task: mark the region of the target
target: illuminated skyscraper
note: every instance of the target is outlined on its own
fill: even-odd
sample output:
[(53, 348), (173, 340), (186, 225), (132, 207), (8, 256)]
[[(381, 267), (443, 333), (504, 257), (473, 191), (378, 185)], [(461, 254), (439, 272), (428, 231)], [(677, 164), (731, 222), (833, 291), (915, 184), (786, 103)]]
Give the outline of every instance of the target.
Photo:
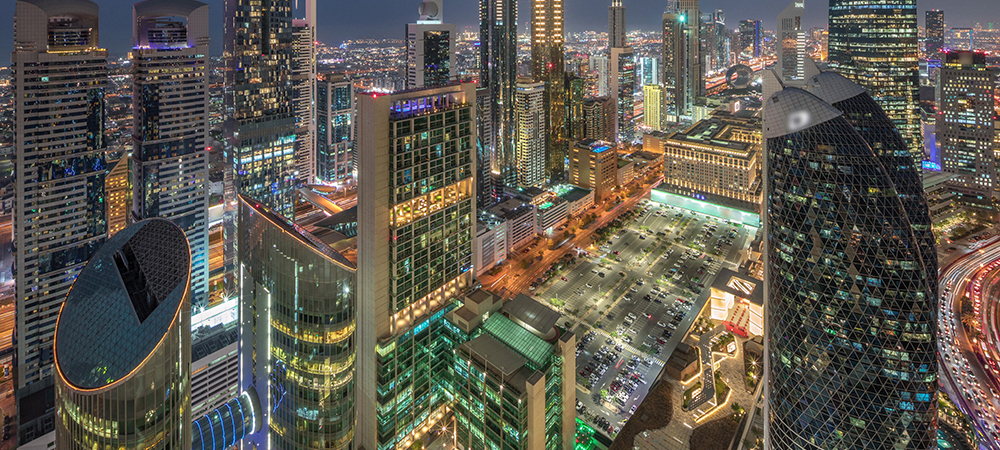
[(548, 88), (544, 82), (536, 81), (529, 78), (520, 78), (517, 85), (516, 106), (516, 112), (518, 120), (516, 150), (518, 185), (522, 187), (543, 185), (546, 181), (545, 174), (545, 145), (546, 141), (545, 118), (546, 114), (545, 93)]
[(617, 118), (615, 128), (617, 141), (629, 143), (635, 138), (636, 128), (634, 106), (635, 80), (635, 62), (633, 49), (629, 47), (623, 48), (610, 48), (611, 71), (609, 91), (616, 100), (617, 108)]
[(829, 22), (829, 66), (866, 89), (893, 121), (906, 142), (914, 160), (922, 160), (922, 141), (918, 108), (919, 75), (916, 0), (831, 0)]
[(208, 187), (209, 94), (208, 83), (209, 32), (209, 6), (193, 0), (147, 0), (133, 5), (132, 83), (133, 87), (132, 215), (134, 220), (158, 217), (171, 220), (185, 231), (191, 246), (191, 303), (196, 312), (207, 307), (209, 270), (208, 207)]
[(944, 11), (938, 10), (930, 10), (925, 12), (925, 24), (926, 36), (925, 40), (926, 48), (926, 54), (928, 59), (940, 59), (939, 53), (944, 49), (945, 25)]
[(686, 19), (676, 8), (676, 3), (668, 3), (668, 10), (663, 14), (662, 61), (662, 74), (660, 78), (663, 88), (663, 98), (659, 108), (662, 114), (661, 123), (665, 121), (676, 121), (678, 116), (684, 112), (691, 96), (686, 87), (687, 74), (685, 70), (685, 66), (687, 47), (685, 43), (686, 25)]
[(934, 317), (936, 270), (926, 267), (934, 256), (928, 256), (919, 227), (930, 223), (925, 202), (920, 210), (906, 211), (922, 203), (920, 193), (911, 186), (896, 187), (901, 183), (921, 186), (915, 169), (895, 152), (874, 153), (874, 147), (904, 148), (889, 119), (862, 88), (837, 75), (825, 73), (812, 78), (806, 90), (788, 87), (766, 100), (764, 135), (767, 155), (765, 200), (766, 274), (765, 370), (767, 379), (765, 410), (765, 445), (770, 449), (898, 448), (936, 449), (937, 372)]
[(704, 71), (701, 47), (701, 26), (699, 0), (677, 0), (678, 10), (685, 20), (685, 42), (686, 50), (684, 64), (686, 76), (686, 88), (690, 95), (687, 100), (691, 103), (685, 106), (685, 110), (690, 111), (696, 97), (703, 96), (705, 92)]
[(131, 201), (130, 164), (131, 158), (123, 157), (116, 161), (109, 161), (110, 170), (107, 175), (105, 182), (107, 220), (109, 237), (124, 229), (128, 224), (132, 205)]
[(297, 182), (301, 184), (315, 183), (317, 178), (316, 131), (316, 119), (317, 69), (315, 43), (316, 37), (316, 0), (304, 0), (305, 18), (292, 20), (294, 39), (294, 55), (291, 68), (294, 95), (296, 136), (295, 143), (295, 166)]
[[(264, 423), (264, 432), (246, 436), (241, 443), (242, 449), (339, 449), (359, 448), (353, 443), (356, 419), (354, 389), (356, 381), (357, 269), (354, 261), (331, 247), (339, 245), (335, 234), (321, 238), (292, 223), (251, 198), (241, 195), (238, 201), (239, 217), (238, 234), (240, 291), (240, 391), (261, 393), (253, 410), (256, 421)], [(206, 450), (226, 448), (241, 435), (227, 430), (230, 421), (241, 424), (240, 429), (249, 431), (247, 415), (220, 408), (215, 411), (221, 421), (206, 420), (197, 430)], [(208, 437), (217, 435), (221, 428), (223, 437), (208, 447)], [(242, 394), (229, 404), (242, 401), (247, 395)]]
[(626, 28), (626, 12), (621, 0), (612, 0), (612, 5), (609, 7), (608, 48), (619, 48), (626, 47), (626, 37), (627, 33)]
[(442, 0), (424, 0), (418, 8), (420, 15), (417, 23), (406, 25), (407, 53), (407, 89), (447, 84), (456, 77), (456, 65), (452, 60), (456, 52), (455, 46), (457, 38), (455, 24), (443, 24), (443, 7)]
[(643, 121), (645, 126), (650, 128), (655, 131), (661, 129), (661, 103), (663, 96), (663, 90), (661, 85), (645, 85), (643, 88), (643, 100), (644, 110)]
[(756, 58), (761, 56), (762, 44), (762, 28), (760, 20), (742, 20), (739, 24), (740, 46), (739, 53), (747, 52), (751, 58)]
[(936, 133), (942, 155), (942, 170), (958, 175), (949, 182), (958, 193), (969, 201), (989, 206), (996, 191), (996, 164), (994, 152), (994, 94), (996, 87), (996, 72), (987, 66), (986, 54), (964, 51), (946, 52), (938, 79)]
[(636, 81), (638, 85), (642, 86), (659, 84), (660, 70), (660, 57), (647, 57), (637, 57), (636, 72)]
[(57, 389), (56, 448), (68, 450), (90, 450), (94, 448), (128, 449), (191, 449), (192, 436), (190, 377), (191, 355), (190, 253), (184, 231), (170, 221), (155, 218), (138, 222), (115, 235), (96, 253), (75, 282), (59, 314), (55, 338), (55, 356), (58, 372)]
[(545, 165), (544, 176), (547, 181), (556, 182), (563, 179), (566, 148), (565, 109), (564, 72), (564, 21), (563, 0), (533, 0), (531, 10), (531, 74), (533, 78), (546, 84), (544, 91), (545, 113), (545, 126), (539, 135), (545, 139)]
[(480, 0), (480, 84), (488, 88), (491, 105), (489, 122), (492, 128), (492, 136), (489, 141), (491, 158), (491, 170), (493, 197), (497, 197), (500, 189), (505, 186), (516, 187), (516, 165), (514, 151), (514, 141), (516, 137), (516, 120), (514, 116), (514, 102), (517, 74), (517, 2), (513, 0)]
[(802, 81), (805, 77), (806, 41), (806, 34), (802, 27), (802, 18), (804, 14), (804, 2), (794, 1), (777, 17), (778, 26), (777, 35), (777, 56), (775, 72), (782, 81)]
[(53, 340), (58, 312), (75, 278), (106, 239), (108, 231), (105, 216), (105, 87), (108, 81), (107, 52), (98, 45), (98, 4), (88, 0), (18, 0), (15, 7), (12, 71), (15, 195), (13, 221), (16, 315), (17, 368), (18, 440), (20, 445), (52, 430)]
[(343, 182), (353, 177), (354, 102), (355, 93), (353, 81), (345, 78), (343, 74), (327, 74), (324, 79), (317, 82), (316, 112), (317, 116), (317, 151), (317, 175), (320, 180), (327, 183)]
[(232, 160), (233, 176), (237, 192), (250, 196), (279, 214), (290, 218), (294, 215), (296, 114), (292, 68), (296, 52), (296, 39), (292, 25), (292, 0), (272, 0), (265, 3), (258, 0), (225, 0), (225, 22), (224, 55), (228, 60), (225, 72), (227, 116), (224, 135), (229, 156)]
[(472, 263), (476, 221), (475, 174), (476, 131), (475, 114), (476, 84), (468, 83), (382, 95), (359, 95), (357, 135), (359, 174), (357, 229), (359, 280), (357, 399), (358, 423), (355, 447), (378, 450), (407, 447), (444, 416), (453, 398), (448, 375), (452, 351), (443, 317), (454, 305), (452, 299), (471, 286), (473, 279)]

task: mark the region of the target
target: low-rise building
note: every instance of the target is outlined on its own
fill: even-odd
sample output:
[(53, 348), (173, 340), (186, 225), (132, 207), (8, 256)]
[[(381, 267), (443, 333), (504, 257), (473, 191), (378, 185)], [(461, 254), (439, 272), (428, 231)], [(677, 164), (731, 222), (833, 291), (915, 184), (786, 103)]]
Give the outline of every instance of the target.
[(594, 204), (594, 191), (569, 184), (563, 184), (552, 187), (552, 191), (558, 196), (567, 201), (569, 205), (568, 214), (569, 217), (575, 217), (583, 213)]
[(569, 203), (564, 199), (553, 194), (552, 193), (547, 200), (536, 208), (537, 213), (536, 230), (539, 234), (550, 233), (558, 226), (566, 221), (569, 213)]
[(632, 181), (635, 177), (634, 169), (635, 165), (634, 160), (628, 159), (620, 158), (617, 163), (616, 184), (619, 186), (623, 186)]
[(924, 171), (922, 176), (924, 190), (927, 195), (928, 207), (931, 218), (935, 221), (944, 219), (957, 212), (959, 208), (959, 197), (952, 188), (950, 182), (958, 176), (950, 173), (938, 172)]
[(611, 195), (616, 186), (617, 168), (618, 155), (613, 145), (607, 142), (590, 139), (586, 139), (579, 142), (570, 149), (569, 159), (570, 163), (569, 171), (571, 183), (584, 188), (594, 190), (595, 202), (601, 202)]
[(664, 369), (668, 375), (677, 380), (687, 380), (698, 373), (699, 365), (699, 351), (698, 347), (682, 341), (677, 346), (665, 364)]
[(722, 269), (718, 274), (710, 290), (711, 316), (713, 320), (721, 321), (730, 332), (743, 337), (758, 336), (763, 336), (763, 281), (727, 269)]
[(501, 203), (490, 208), (489, 212), (505, 221), (507, 225), (506, 234), (506, 247), (508, 253), (516, 251), (528, 244), (534, 239), (537, 233), (536, 228), (536, 221), (535, 206), (529, 203), (525, 203), (517, 199), (508, 199)]
[(473, 263), (475, 267), (477, 278), (505, 260), (507, 256), (507, 222), (501, 218), (487, 211), (478, 211), (477, 232), (475, 242)]

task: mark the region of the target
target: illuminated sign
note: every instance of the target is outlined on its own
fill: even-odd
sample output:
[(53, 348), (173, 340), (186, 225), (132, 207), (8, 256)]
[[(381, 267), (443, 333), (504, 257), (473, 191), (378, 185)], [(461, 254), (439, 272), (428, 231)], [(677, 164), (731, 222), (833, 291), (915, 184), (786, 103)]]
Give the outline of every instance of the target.
[(755, 288), (755, 284), (747, 280), (735, 277), (732, 277), (727, 284), (728, 287), (735, 290), (740, 292), (748, 296), (752, 293)]

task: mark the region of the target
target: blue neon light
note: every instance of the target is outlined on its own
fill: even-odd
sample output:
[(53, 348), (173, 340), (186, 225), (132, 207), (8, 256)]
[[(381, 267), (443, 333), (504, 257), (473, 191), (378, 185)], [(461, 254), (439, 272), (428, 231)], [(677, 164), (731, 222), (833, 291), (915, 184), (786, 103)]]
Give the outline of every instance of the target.
[(927, 160), (923, 160), (925, 161), (922, 161), (922, 167), (924, 170), (941, 172), (940, 171), (942, 170), (941, 165), (932, 161)]
[[(222, 431), (222, 440), (225, 445), (225, 437), (224, 424), (219, 409), (214, 410), (218, 415), (219, 417), (220, 427)], [(213, 434), (213, 449), (214, 447), (214, 436)]]
[(231, 409), (231, 405), (227, 402), (226, 405), (229, 410), (232, 424), (233, 424), (233, 434), (234, 440), (232, 444), (230, 445), (235, 445), (236, 443), (236, 428), (234, 416)]

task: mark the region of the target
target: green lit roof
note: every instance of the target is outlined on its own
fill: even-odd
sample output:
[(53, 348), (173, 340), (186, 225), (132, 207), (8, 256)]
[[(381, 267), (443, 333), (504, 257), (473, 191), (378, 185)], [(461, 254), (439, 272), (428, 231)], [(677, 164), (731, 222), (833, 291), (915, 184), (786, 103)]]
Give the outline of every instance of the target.
[(547, 366), (553, 353), (552, 345), (546, 342), (528, 330), (515, 323), (508, 318), (500, 314), (494, 314), (484, 323), (483, 328), (487, 333), (506, 345), (535, 365), (539, 369)]
[(552, 207), (554, 203), (550, 202), (545, 202), (539, 206), (539, 209), (544, 210), (545, 210)]

